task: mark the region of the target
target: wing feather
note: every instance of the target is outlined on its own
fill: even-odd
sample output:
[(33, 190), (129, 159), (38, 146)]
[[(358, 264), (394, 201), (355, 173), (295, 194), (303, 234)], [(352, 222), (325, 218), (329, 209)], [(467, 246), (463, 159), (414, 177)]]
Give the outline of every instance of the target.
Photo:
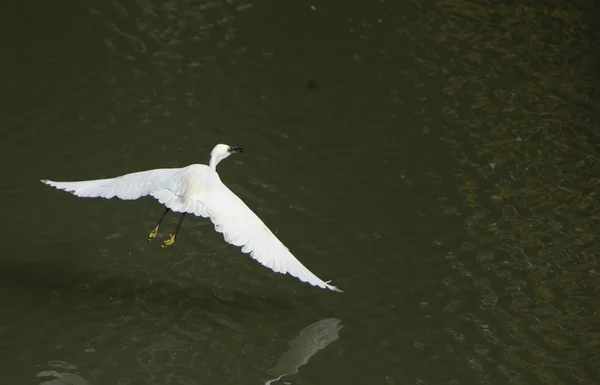
[(214, 225), (217, 232), (222, 233), (225, 241), (239, 247), (243, 253), (249, 253), (251, 257), (264, 266), (269, 268), (278, 273), (289, 274), (313, 286), (340, 292), (341, 290), (323, 281), (304, 266), (300, 261), (296, 259), (285, 245), (271, 232), (257, 215), (236, 195), (224, 184), (218, 183), (206, 194), (199, 194), (198, 199), (202, 200), (208, 215)]
[(71, 182), (58, 182), (47, 180), (40, 180), (44, 183), (56, 188), (70, 192), (79, 197), (90, 198), (97, 197), (109, 199), (115, 197), (125, 200), (134, 200), (162, 189), (166, 189), (172, 192), (177, 191), (176, 181), (173, 177), (182, 169), (157, 169), (132, 173), (113, 178)]
[(61, 182), (46, 180), (41, 180), (41, 182), (61, 190), (67, 191), (81, 198), (100, 198), (111, 199), (115, 197), (124, 200), (134, 200), (148, 195), (153, 197), (170, 209), (177, 212), (185, 212), (204, 217), (209, 217), (201, 201), (195, 200), (183, 199), (182, 194), (185, 190), (186, 179), (190, 172), (198, 171), (191, 166), (184, 168), (164, 168), (132, 173), (113, 178), (71, 182)]

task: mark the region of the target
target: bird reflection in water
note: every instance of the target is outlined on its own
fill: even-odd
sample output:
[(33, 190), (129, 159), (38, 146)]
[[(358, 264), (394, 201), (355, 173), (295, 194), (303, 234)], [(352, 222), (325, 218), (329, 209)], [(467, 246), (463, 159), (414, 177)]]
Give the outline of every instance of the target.
[(309, 359), (319, 351), (324, 349), (331, 343), (339, 338), (339, 332), (343, 327), (340, 320), (335, 318), (330, 318), (318, 321), (308, 326), (301, 331), (298, 337), (293, 340), (289, 343), (289, 349), (283, 353), (269, 370), (269, 373), (277, 377), (266, 382), (265, 385), (270, 385), (274, 382), (278, 381), (284, 376), (298, 373), (299, 367), (307, 363)]

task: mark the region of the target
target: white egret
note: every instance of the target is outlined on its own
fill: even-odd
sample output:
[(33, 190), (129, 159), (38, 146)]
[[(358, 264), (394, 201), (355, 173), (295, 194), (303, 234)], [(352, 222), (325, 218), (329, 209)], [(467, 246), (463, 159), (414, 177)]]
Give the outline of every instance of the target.
[(218, 163), (234, 153), (243, 152), (242, 148), (219, 144), (212, 149), (209, 165), (194, 164), (181, 168), (157, 169), (127, 174), (114, 178), (72, 182), (58, 182), (47, 180), (40, 181), (53, 187), (70, 192), (79, 197), (91, 198), (96, 197), (109, 199), (116, 197), (125, 200), (133, 200), (150, 195), (167, 207), (148, 238), (149, 242), (156, 237), (160, 224), (169, 211), (182, 213), (176, 229), (161, 246), (166, 247), (172, 245), (175, 241), (185, 215), (188, 213), (210, 219), (213, 223), (216, 231), (222, 233), (226, 242), (242, 248), (242, 253), (249, 253), (251, 257), (263, 265), (278, 273), (289, 274), (311, 285), (340, 292), (341, 290), (320, 279), (295, 258), (284, 244), (276, 237), (250, 208), (222, 182), (216, 170)]

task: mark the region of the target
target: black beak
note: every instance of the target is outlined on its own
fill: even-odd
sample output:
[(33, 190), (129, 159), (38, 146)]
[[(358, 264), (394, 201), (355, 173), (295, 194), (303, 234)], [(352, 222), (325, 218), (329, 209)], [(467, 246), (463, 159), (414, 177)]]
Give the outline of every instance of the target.
[(240, 153), (244, 152), (244, 149), (240, 147), (229, 147), (229, 150), (227, 150), (231, 153)]

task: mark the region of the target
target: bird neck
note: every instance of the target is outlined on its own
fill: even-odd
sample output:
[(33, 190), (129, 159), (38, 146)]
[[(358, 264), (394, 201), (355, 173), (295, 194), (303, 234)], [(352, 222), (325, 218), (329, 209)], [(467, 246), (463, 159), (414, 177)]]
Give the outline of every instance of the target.
[(209, 163), (209, 167), (214, 171), (216, 171), (216, 168), (221, 159), (220, 159), (216, 157), (212, 157), (212, 155)]

